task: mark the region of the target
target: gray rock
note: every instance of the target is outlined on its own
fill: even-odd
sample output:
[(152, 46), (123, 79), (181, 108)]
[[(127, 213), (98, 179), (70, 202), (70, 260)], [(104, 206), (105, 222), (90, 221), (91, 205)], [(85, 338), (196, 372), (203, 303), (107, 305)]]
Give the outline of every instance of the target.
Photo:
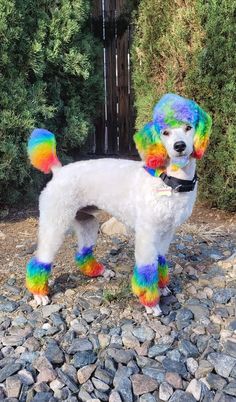
[(1, 340), (2, 344), (5, 346), (20, 346), (24, 343), (25, 339), (26, 338), (20, 335), (5, 335)]
[(64, 354), (56, 342), (57, 341), (51, 340), (50, 340), (45, 351), (45, 355), (50, 362), (54, 364), (62, 364), (64, 361)]
[(70, 354), (74, 354), (77, 352), (81, 352), (88, 351), (93, 349), (92, 343), (87, 339), (83, 338), (85, 339), (74, 339), (72, 342), (72, 343), (67, 350), (67, 353)]
[(48, 402), (52, 396), (52, 393), (50, 392), (39, 392), (33, 397), (32, 402)]
[(109, 397), (109, 402), (122, 402), (121, 398), (118, 392), (114, 390), (113, 389)]
[(82, 314), (83, 319), (88, 323), (88, 324), (93, 322), (99, 315), (100, 314), (99, 310), (95, 309), (89, 309), (85, 310)]
[(176, 372), (182, 376), (183, 377), (185, 377), (187, 375), (187, 371), (184, 363), (180, 361), (181, 362), (170, 360), (172, 359), (166, 358), (165, 358), (162, 363), (164, 368), (169, 372)]
[(232, 357), (222, 353), (210, 353), (207, 358), (210, 363), (214, 366), (216, 373), (225, 378), (229, 378), (227, 377), (229, 376), (231, 371), (236, 363), (236, 359)]
[(51, 304), (49, 305), (43, 306), (41, 309), (41, 313), (43, 317), (43, 318), (47, 318), (48, 317), (52, 314), (60, 311), (63, 307), (63, 305), (55, 304)]
[(152, 368), (146, 367), (142, 369), (143, 374), (144, 374), (156, 380), (159, 384), (163, 382), (165, 377), (165, 371), (162, 369), (156, 368)]
[(83, 388), (82, 386), (79, 392), (79, 395), (78, 395), (81, 401), (82, 400), (83, 402), (87, 402), (90, 398), (91, 400), (91, 397), (89, 393), (84, 389)]
[(133, 402), (133, 395), (132, 391), (131, 382), (129, 378), (128, 378), (130, 374), (128, 368), (120, 366), (116, 372), (113, 382), (115, 389), (121, 396), (123, 401), (128, 402)]
[(18, 373), (17, 373), (20, 379), (23, 384), (30, 385), (34, 384), (34, 379), (31, 372), (25, 369), (21, 369), (23, 370), (18, 371)]
[(155, 402), (157, 401), (155, 397), (150, 393), (146, 393), (148, 394), (144, 394), (139, 398), (139, 402)]
[(192, 343), (190, 341), (183, 339), (185, 340), (180, 341), (179, 344), (179, 349), (182, 354), (186, 357), (197, 357), (199, 354), (197, 347)]
[(6, 380), (6, 384), (7, 396), (10, 398), (18, 398), (19, 396), (22, 384), (20, 378), (16, 375), (15, 375), (8, 377)]
[(236, 343), (234, 338), (234, 340), (228, 339), (225, 344), (224, 347), (224, 351), (231, 356), (235, 358), (236, 358)]
[(209, 311), (207, 307), (205, 305), (201, 304), (188, 304), (188, 307), (192, 312), (194, 316), (194, 320), (199, 321), (206, 318), (207, 317), (209, 317)]
[(87, 365), (95, 363), (97, 359), (97, 355), (92, 351), (84, 351), (75, 354), (73, 360), (74, 367), (79, 368), (80, 368)]
[(181, 390), (176, 390), (169, 400), (169, 402), (196, 402), (196, 399), (189, 393), (185, 392)]
[(217, 288), (216, 290), (215, 288), (213, 295), (212, 300), (217, 303), (225, 304), (231, 299), (232, 295), (232, 291), (229, 289), (223, 289)]
[(208, 384), (210, 385), (211, 389), (218, 390), (222, 390), (225, 386), (227, 384), (226, 380), (222, 377), (216, 374), (210, 373), (209, 373), (206, 378)]
[(107, 348), (107, 354), (117, 362), (117, 363), (128, 364), (129, 361), (133, 359), (135, 353), (130, 350), (118, 349), (113, 348), (109, 348), (108, 350)]
[(147, 393), (155, 391), (158, 387), (158, 385), (157, 381), (150, 377), (146, 375), (142, 374), (135, 374), (131, 376), (132, 385), (134, 394), (137, 396)]
[(104, 392), (98, 391), (100, 390), (95, 389), (94, 392), (94, 396), (98, 399), (91, 399), (88, 401), (86, 402), (100, 402), (100, 401), (104, 402), (108, 402), (109, 398), (107, 394)]
[(4, 382), (6, 379), (7, 378), (19, 371), (21, 368), (21, 364), (17, 363), (13, 363), (15, 364), (9, 364), (4, 367), (0, 370), (0, 383)]
[(223, 392), (229, 395), (236, 396), (236, 381), (232, 381), (234, 382), (230, 382), (223, 390)]
[(94, 376), (98, 379), (99, 379), (105, 383), (109, 385), (111, 385), (113, 381), (113, 377), (115, 377), (111, 375), (111, 373), (106, 370), (99, 368), (97, 368), (94, 374)]
[(150, 350), (148, 352), (148, 357), (152, 358), (157, 356), (165, 354), (166, 352), (167, 351), (171, 349), (171, 345), (169, 344), (157, 344), (148, 349)]
[(155, 335), (154, 331), (151, 328), (147, 326), (142, 326), (144, 327), (135, 328), (132, 330), (132, 334), (141, 342), (150, 341), (154, 339)]
[(160, 383), (159, 391), (159, 395), (160, 399), (164, 401), (168, 401), (171, 396), (173, 393), (173, 389), (168, 383), (164, 382), (161, 385)]
[(93, 385), (94, 385), (97, 390), (102, 392), (106, 392), (110, 389), (109, 385), (108, 385), (99, 379), (93, 377), (92, 380)]
[(183, 308), (179, 310), (176, 315), (176, 324), (178, 329), (180, 330), (188, 326), (193, 318), (193, 314), (191, 310), (186, 308)]
[(2, 301), (0, 304), (0, 311), (4, 312), (8, 312), (8, 313), (12, 312), (16, 310), (18, 305), (16, 302), (12, 301), (5, 299), (7, 300)]
[(73, 393), (77, 393), (79, 390), (79, 389), (76, 383), (66, 374), (59, 368), (56, 368), (56, 371), (58, 375), (58, 377)]

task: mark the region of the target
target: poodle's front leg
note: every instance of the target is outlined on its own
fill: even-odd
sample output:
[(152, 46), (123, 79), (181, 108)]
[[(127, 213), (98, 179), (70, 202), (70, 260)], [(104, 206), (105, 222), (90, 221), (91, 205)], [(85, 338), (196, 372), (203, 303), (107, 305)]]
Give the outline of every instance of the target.
[(159, 306), (159, 302), (160, 296), (158, 286), (158, 266), (156, 258), (155, 236), (150, 230), (145, 232), (141, 231), (136, 233), (135, 250), (135, 254), (136, 264), (134, 269), (134, 273), (131, 281), (133, 293), (138, 296), (140, 301), (145, 307), (148, 314), (151, 313), (155, 316), (161, 315), (161, 310)]

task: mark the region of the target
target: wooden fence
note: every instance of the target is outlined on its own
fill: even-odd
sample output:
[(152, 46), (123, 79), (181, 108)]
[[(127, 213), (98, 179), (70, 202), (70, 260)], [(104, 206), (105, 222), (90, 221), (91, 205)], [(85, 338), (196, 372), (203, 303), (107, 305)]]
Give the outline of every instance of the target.
[(130, 59), (131, 29), (126, 11), (126, 0), (93, 0), (92, 29), (95, 34), (103, 43), (103, 54), (101, 54), (101, 59), (103, 67), (104, 85), (104, 101), (101, 105), (99, 111), (99, 115), (95, 123), (95, 130), (94, 134), (89, 140), (89, 152), (98, 155), (135, 155), (136, 153), (133, 141), (134, 127), (134, 118), (133, 95), (131, 86), (130, 69)]

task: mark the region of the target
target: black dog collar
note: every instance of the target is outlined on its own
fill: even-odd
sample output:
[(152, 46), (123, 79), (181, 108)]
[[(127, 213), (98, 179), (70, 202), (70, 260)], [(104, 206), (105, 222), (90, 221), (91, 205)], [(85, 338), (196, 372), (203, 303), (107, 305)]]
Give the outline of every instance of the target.
[(184, 180), (176, 178), (172, 176), (169, 176), (163, 172), (159, 176), (167, 186), (171, 187), (174, 191), (175, 192), (189, 192), (194, 190), (196, 182), (197, 182), (198, 179), (196, 171), (194, 177), (192, 180)]

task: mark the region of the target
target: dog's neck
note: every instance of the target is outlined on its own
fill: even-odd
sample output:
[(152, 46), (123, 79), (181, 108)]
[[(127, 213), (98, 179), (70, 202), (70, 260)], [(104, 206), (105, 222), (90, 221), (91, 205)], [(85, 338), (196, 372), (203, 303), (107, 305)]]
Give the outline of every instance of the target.
[(192, 180), (195, 174), (196, 168), (196, 159), (194, 158), (190, 158), (189, 162), (185, 167), (177, 169), (178, 170), (172, 170), (171, 160), (167, 167), (166, 172), (167, 175), (170, 176), (180, 179), (185, 180)]

